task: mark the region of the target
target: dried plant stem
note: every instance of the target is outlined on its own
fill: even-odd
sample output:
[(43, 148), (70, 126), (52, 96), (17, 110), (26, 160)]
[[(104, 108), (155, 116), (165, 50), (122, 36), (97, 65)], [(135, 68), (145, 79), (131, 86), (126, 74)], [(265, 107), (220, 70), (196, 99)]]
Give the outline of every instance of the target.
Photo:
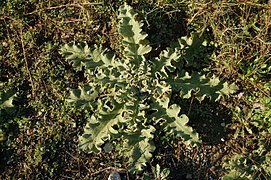
[(102, 2), (98, 3), (80, 3), (68, 4), (56, 6), (49, 7), (35, 10), (35, 11), (28, 13), (24, 14), (26, 15), (30, 15), (35, 14), (42, 11), (46, 11), (55, 9), (59, 9), (67, 7), (78, 7), (82, 8), (83, 5), (101, 5), (104, 3)]

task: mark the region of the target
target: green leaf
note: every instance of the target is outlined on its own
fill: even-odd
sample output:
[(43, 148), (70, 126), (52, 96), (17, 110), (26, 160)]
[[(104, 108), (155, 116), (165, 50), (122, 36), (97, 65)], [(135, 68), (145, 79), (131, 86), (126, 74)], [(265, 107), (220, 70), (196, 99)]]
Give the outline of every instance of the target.
[(91, 108), (92, 111), (96, 103), (95, 99), (99, 97), (99, 93), (96, 90), (89, 86), (84, 86), (86, 87), (80, 87), (77, 89), (73, 89), (70, 94), (69, 99), (66, 100), (68, 103), (76, 105), (77, 107), (86, 108)]
[(193, 131), (192, 127), (188, 126), (187, 124), (189, 120), (187, 116), (183, 114), (179, 116), (180, 111), (180, 107), (178, 105), (174, 104), (170, 106), (169, 105), (169, 98), (165, 97), (164, 98), (158, 99), (157, 102), (153, 102), (151, 106), (151, 110), (155, 111), (151, 116), (152, 119), (156, 122), (165, 122), (161, 124), (165, 129), (168, 134), (171, 133), (175, 134), (177, 137), (181, 137), (187, 145), (188, 144), (194, 144), (200, 142), (199, 138), (197, 133)]
[(186, 71), (184, 75), (177, 77), (174, 79), (169, 78), (165, 81), (170, 84), (175, 92), (181, 92), (181, 97), (186, 98), (190, 98), (193, 91), (196, 98), (200, 101), (202, 101), (206, 96), (217, 101), (222, 97), (224, 96), (228, 96), (233, 93), (237, 91), (237, 86), (233, 84), (224, 83), (220, 81), (217, 77), (213, 76), (209, 78), (204, 75), (200, 75), (200, 73), (194, 73), (190, 76)]
[(224, 82), (223, 84), (223, 88), (219, 90), (219, 93), (222, 95), (230, 96), (228, 95), (235, 93), (238, 89), (238, 88), (235, 84), (231, 83), (233, 84), (228, 84), (228, 82)]
[(167, 109), (167, 114), (169, 118), (174, 118), (174, 121), (170, 122), (167, 127), (169, 132), (173, 132), (177, 137), (181, 137), (183, 138), (185, 143), (188, 144), (192, 144), (200, 142), (199, 139), (198, 134), (195, 132), (194, 132), (193, 128), (187, 125), (188, 121), (189, 121), (188, 117), (184, 114), (183, 114), (179, 116), (180, 111), (180, 107), (178, 105), (174, 104)]
[(173, 49), (168, 48), (168, 49), (161, 52), (159, 58), (155, 58), (152, 62), (153, 65), (152, 70), (153, 76), (156, 76), (156, 78), (163, 79), (168, 78), (168, 71), (171, 72), (173, 72), (176, 68), (173, 62), (178, 62), (180, 63), (178, 64), (178, 68), (182, 68), (182, 62), (179, 62), (179, 60), (179, 59), (181, 56), (178, 50), (176, 49), (173, 50)]
[[(198, 63), (204, 63), (204, 61), (203, 61), (206, 57), (206, 53), (207, 47), (206, 49), (207, 44), (207, 41), (202, 38), (200, 34), (196, 33), (191, 33), (191, 35), (190, 37), (186, 36), (179, 39), (179, 47), (176, 48), (180, 49), (184, 52), (182, 57), (186, 62), (188, 67), (195, 67), (197, 62)], [(199, 61), (200, 59), (200, 62)]]
[(242, 180), (247, 180), (250, 178), (241, 177), (240, 172), (236, 171), (237, 170), (233, 170), (229, 172), (221, 178), (223, 179), (221, 180), (237, 180), (235, 179)]
[(0, 143), (5, 140), (6, 140), (6, 136), (5, 132), (1, 129), (0, 130)]
[(81, 42), (83, 43), (75, 44), (73, 41), (72, 43), (66, 44), (60, 49), (61, 54), (65, 56), (67, 60), (69, 60), (73, 62), (73, 66), (79, 69), (83, 68), (82, 67), (82, 65), (85, 65), (85, 63), (92, 60), (90, 55), (91, 53), (91, 51), (86, 42)]
[(167, 168), (166, 168), (162, 170), (161, 175), (161, 180), (166, 180), (170, 173), (170, 170)]
[(144, 24), (141, 22), (136, 20), (137, 13), (135, 13), (133, 9), (125, 3), (124, 5), (120, 7), (120, 11), (119, 18), (121, 19), (119, 27), (119, 32), (123, 37), (123, 43), (125, 47), (124, 52), (125, 56), (129, 59), (130, 59), (129, 63), (136, 64), (134, 65), (138, 65), (142, 62), (141, 61), (145, 59), (143, 55), (144, 55), (150, 52), (152, 48), (144, 43), (146, 41), (144, 41), (147, 36), (147, 34), (143, 32), (141, 28)]
[(132, 171), (142, 171), (144, 167), (145, 167), (147, 162), (149, 162), (152, 156), (152, 152), (154, 152), (155, 148), (153, 141), (155, 129), (153, 126), (145, 126), (140, 128), (136, 132), (124, 134), (124, 138), (128, 140), (127, 146), (130, 159), (128, 160), (134, 165), (130, 167), (131, 172)]
[(15, 92), (11, 90), (10, 91), (1, 93), (0, 96), (0, 109), (4, 109), (13, 107), (13, 101), (16, 96)]
[[(119, 104), (113, 100), (112, 105), (112, 109), (106, 108), (104, 108), (101, 110), (92, 115), (84, 129), (84, 131), (83, 135), (79, 138), (79, 148), (84, 151), (89, 152), (94, 152), (99, 153), (97, 152), (101, 151), (101, 147), (105, 142), (105, 141), (110, 139), (112, 136), (116, 136), (118, 133), (117, 129), (116, 131), (113, 126), (118, 124), (119, 122), (119, 112), (123, 104)], [(100, 107), (105, 105), (100, 100), (99, 105)], [(106, 111), (103, 110), (108, 110)]]

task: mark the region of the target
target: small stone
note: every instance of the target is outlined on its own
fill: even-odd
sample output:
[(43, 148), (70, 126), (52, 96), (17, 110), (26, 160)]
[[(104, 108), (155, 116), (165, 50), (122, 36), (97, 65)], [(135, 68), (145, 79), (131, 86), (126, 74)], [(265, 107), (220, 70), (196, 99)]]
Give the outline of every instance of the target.
[(76, 123), (74, 121), (72, 124), (72, 128), (76, 128)]
[(237, 99), (241, 99), (244, 95), (244, 92), (240, 92), (237, 97), (239, 98)]
[(121, 180), (120, 174), (117, 172), (115, 171), (113, 172), (109, 175), (108, 180)]
[(7, 47), (8, 45), (8, 43), (6, 42), (2, 42), (3, 47)]
[(113, 144), (109, 142), (107, 142), (104, 147), (105, 148), (103, 148), (106, 153), (108, 153), (112, 151), (113, 149)]

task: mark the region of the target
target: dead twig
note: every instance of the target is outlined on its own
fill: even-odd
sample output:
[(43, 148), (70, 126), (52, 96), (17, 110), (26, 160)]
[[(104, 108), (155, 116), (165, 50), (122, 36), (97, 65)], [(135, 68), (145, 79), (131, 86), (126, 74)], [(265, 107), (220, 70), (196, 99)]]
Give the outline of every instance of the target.
[(83, 5), (101, 5), (104, 3), (102, 2), (98, 3), (84, 3), (68, 4), (62, 5), (49, 7), (35, 10), (35, 11), (29, 13), (23, 14), (26, 15), (30, 15), (35, 14), (39, 12), (51, 10), (64, 8), (69, 7), (78, 7), (82, 8)]
[(20, 37), (23, 53), (23, 57), (25, 64), (27, 73), (28, 73), (30, 81), (32, 88), (32, 98), (36, 97), (35, 96), (35, 92), (34, 87), (35, 89), (34, 83), (32, 77), (31, 71), (29, 70), (29, 66), (26, 53), (25, 46), (23, 38), (23, 31), (21, 27), (20, 32)]

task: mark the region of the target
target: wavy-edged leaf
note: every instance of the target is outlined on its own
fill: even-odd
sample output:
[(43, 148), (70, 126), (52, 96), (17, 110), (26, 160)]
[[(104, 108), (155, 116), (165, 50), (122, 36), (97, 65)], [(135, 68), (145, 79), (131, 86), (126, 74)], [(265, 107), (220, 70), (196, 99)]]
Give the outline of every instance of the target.
[[(176, 68), (174, 64), (173, 63), (174, 61), (177, 62), (181, 56), (177, 49), (172, 49), (168, 48), (168, 49), (161, 52), (159, 56), (159, 59), (158, 57), (151, 61), (152, 65), (152, 75), (159, 79), (164, 79), (168, 77), (168, 72), (173, 72)], [(178, 68), (182, 68), (182, 62), (179, 62), (178, 67)]]
[(107, 52), (107, 49), (102, 48), (101, 46), (99, 47), (95, 44), (93, 50), (90, 48), (86, 42), (77, 43), (71, 42), (71, 43), (64, 45), (60, 50), (61, 54), (68, 60), (72, 62), (74, 67), (80, 70), (81, 70), (83, 65), (87, 69), (92, 71), (97, 67), (102, 67), (106, 68), (111, 66), (113, 67), (117, 67), (122, 64), (117, 60), (119, 59), (115, 59), (115, 54), (111, 52)]
[(145, 40), (147, 36), (147, 34), (143, 32), (141, 27), (144, 26), (142, 22), (138, 21), (136, 17), (137, 15), (131, 7), (125, 3), (124, 5), (120, 7), (120, 12), (119, 16), (120, 20), (119, 28), (119, 32), (123, 37), (123, 43), (125, 47), (124, 52), (125, 56), (131, 59), (130, 63), (132, 63), (136, 65), (139, 65), (144, 58), (143, 54), (144, 55), (150, 52), (152, 48), (151, 47), (151, 46), (145, 44)]
[(81, 69), (83, 65), (85, 65), (86, 62), (91, 61), (92, 61), (92, 59), (90, 55), (92, 53), (86, 42), (83, 42), (76, 44), (73, 42), (66, 44), (60, 49), (61, 54), (68, 60), (72, 61), (74, 67), (78, 69)]
[(202, 101), (206, 96), (211, 98), (215, 100), (215, 101), (219, 100), (222, 96), (228, 96), (233, 93), (237, 91), (238, 87), (234, 84), (230, 84), (222, 82), (218, 78), (213, 75), (213, 76), (209, 78), (204, 75), (200, 75), (200, 73), (194, 73), (190, 76), (186, 71), (182, 77), (177, 77), (174, 79), (170, 78), (165, 81), (170, 84), (172, 87), (173, 91), (177, 92), (181, 91), (181, 97), (185, 98), (189, 98), (191, 97), (191, 93), (194, 92), (195, 97), (200, 101)]
[(170, 122), (167, 127), (169, 132), (173, 132), (177, 137), (179, 137), (183, 138), (185, 143), (188, 144), (194, 144), (200, 142), (199, 138), (198, 133), (195, 132), (192, 127), (188, 126), (187, 123), (189, 122), (189, 118), (184, 114), (183, 114), (179, 116), (180, 111), (180, 107), (178, 105), (174, 104), (170, 106), (166, 111), (169, 118), (174, 118), (174, 121)]
[(119, 104), (115, 101), (112, 102), (112, 108), (108, 107), (106, 107), (106, 104), (100, 101), (99, 104), (101, 110), (93, 114), (89, 120), (88, 121), (86, 126), (85, 126), (83, 135), (79, 137), (79, 148), (84, 151), (87, 152), (94, 152), (99, 153), (97, 152), (101, 151), (101, 147), (105, 142), (107, 140), (111, 138), (109, 137), (114, 137), (118, 135), (118, 131), (114, 129), (113, 125), (118, 125), (120, 116), (119, 110), (123, 107), (123, 104)]
[(188, 144), (194, 144), (200, 142), (198, 135), (192, 128), (192, 127), (188, 126), (187, 124), (189, 120), (187, 116), (183, 114), (179, 116), (180, 111), (180, 107), (178, 105), (174, 104), (170, 106), (169, 105), (169, 99), (168, 97), (164, 97), (160, 99), (159, 99), (151, 104), (151, 108), (154, 112), (151, 116), (152, 120), (153, 118), (155, 122), (162, 122), (162, 124), (161, 124), (165, 129), (167, 133), (172, 133), (176, 135), (177, 137), (181, 137), (187, 145)]
[(207, 42), (200, 34), (196, 33), (191, 33), (191, 35), (190, 37), (186, 36), (182, 37), (178, 40), (179, 42), (179, 48), (185, 51), (184, 52), (182, 56), (182, 58), (186, 61), (187, 65), (188, 66), (193, 66), (198, 62), (197, 59), (202, 59), (206, 58), (207, 44)]
[(130, 168), (131, 171), (140, 171), (144, 169), (142, 168), (145, 168), (147, 162), (149, 162), (155, 149), (155, 146), (152, 140), (153, 140), (154, 136), (155, 129), (153, 126), (149, 125), (150, 126), (138, 127), (138, 128), (136, 132), (124, 134), (124, 138), (128, 140), (127, 145), (128, 153), (130, 158), (129, 161), (133, 164)]
[(90, 86), (85, 86), (83, 87), (78, 87), (78, 89), (75, 89), (71, 90), (70, 94), (69, 99), (66, 100), (68, 103), (73, 104), (78, 107), (84, 108), (88, 109), (89, 107), (92, 111), (93, 109), (94, 104), (96, 104), (95, 100), (99, 97), (99, 92), (92, 87)]

